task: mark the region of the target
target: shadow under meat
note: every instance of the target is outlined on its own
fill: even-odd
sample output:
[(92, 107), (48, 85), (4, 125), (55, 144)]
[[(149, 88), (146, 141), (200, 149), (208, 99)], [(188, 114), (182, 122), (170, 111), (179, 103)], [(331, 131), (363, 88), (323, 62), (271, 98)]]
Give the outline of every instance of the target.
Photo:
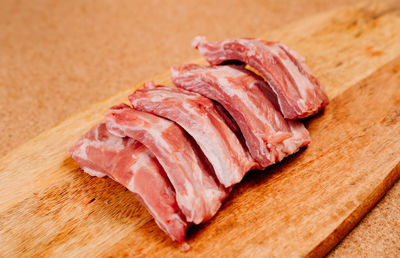
[(232, 191), (229, 196), (225, 200), (216, 215), (209, 220), (198, 225), (193, 225), (188, 228), (185, 240), (189, 242), (193, 240), (210, 225), (214, 223), (218, 218), (218, 216), (223, 216), (223, 211), (244, 194), (246, 194), (246, 192), (249, 188), (253, 188), (262, 187), (272, 178), (276, 178), (282, 176), (285, 172), (287, 167), (297, 160), (307, 148), (303, 147), (298, 152), (287, 157), (280, 162), (272, 165), (268, 167), (263, 170), (253, 170), (248, 172), (244, 177), (241, 182), (235, 185)]

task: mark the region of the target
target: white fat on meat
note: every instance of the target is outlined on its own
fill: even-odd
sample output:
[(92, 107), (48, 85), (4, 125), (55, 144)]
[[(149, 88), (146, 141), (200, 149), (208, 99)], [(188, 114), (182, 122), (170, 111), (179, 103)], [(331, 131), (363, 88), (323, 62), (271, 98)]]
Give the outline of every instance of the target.
[(171, 68), (171, 74), (174, 84), (179, 88), (198, 93), (219, 103), (227, 110), (236, 122), (240, 129), (244, 137), (247, 146), (253, 158), (263, 167), (268, 166), (299, 150), (300, 147), (307, 145), (310, 141), (310, 136), (303, 124), (297, 121), (289, 120), (285, 120), (280, 112), (275, 109), (274, 105), (270, 102), (263, 89), (266, 85), (263, 79), (255, 74), (239, 66), (226, 65), (222, 66), (203, 67), (195, 65), (182, 65), (184, 66)]
[(204, 157), (198, 156), (202, 154), (196, 150), (196, 147), (181, 127), (169, 120), (148, 113), (135, 110), (124, 104), (110, 108), (106, 115), (106, 122), (108, 130), (113, 133), (130, 137), (140, 142), (144, 145), (153, 153), (164, 169), (169, 179), (175, 190), (176, 194), (177, 203), (188, 222), (192, 222), (198, 224), (211, 218), (217, 211), (221, 205), (222, 201), (227, 197), (229, 190), (224, 188), (215, 177), (214, 172), (204, 161)]
[(175, 122), (193, 137), (212, 166), (218, 179), (225, 187), (229, 187), (241, 181), (245, 173), (257, 166), (257, 164), (251, 157), (248, 151), (240, 142), (236, 135), (228, 126), (218, 112), (214, 103), (210, 100), (198, 94), (181, 89), (153, 85), (152, 87), (138, 90), (128, 97), (134, 108), (141, 111), (148, 112)]
[(279, 103), (279, 107), (285, 118), (290, 119), (302, 118), (316, 113), (323, 108), (329, 103), (328, 97), (316, 78), (312, 74), (305, 62), (305, 58), (300, 55), (283, 44), (255, 39), (230, 39), (219, 42), (209, 42), (203, 37), (198, 36), (192, 41), (192, 46), (197, 49), (212, 65), (216, 65), (228, 60), (238, 60), (247, 64), (254, 68), (261, 73), (268, 83), (264, 86), (270, 87), (275, 94), (276, 98), (275, 102)]
[(135, 194), (153, 216), (158, 226), (174, 240), (179, 242), (183, 242), (188, 225), (177, 204), (175, 192), (164, 171), (153, 154), (144, 146), (138, 142), (127, 137), (121, 137), (111, 134), (106, 128), (105, 123), (101, 123), (95, 126), (88, 132), (73, 146), (68, 150), (72, 157), (84, 171), (92, 176), (102, 177), (107, 176), (120, 183), (126, 187)]

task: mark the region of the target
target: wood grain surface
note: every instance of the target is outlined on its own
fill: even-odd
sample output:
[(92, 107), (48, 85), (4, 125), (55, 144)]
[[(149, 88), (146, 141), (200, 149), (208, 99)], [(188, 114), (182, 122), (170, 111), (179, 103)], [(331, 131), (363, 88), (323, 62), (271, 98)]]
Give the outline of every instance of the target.
[[(310, 66), (327, 90), (332, 102), (323, 113), (306, 121), (313, 140), (308, 148), (265, 171), (252, 171), (235, 189), (218, 214), (211, 221), (190, 229), (187, 238), (191, 248), (187, 255), (265, 255), (288, 256), (321, 255), (326, 253), (353, 227), (390, 187), (400, 175), (399, 163), (400, 141), (400, 33), (400, 11), (396, 8), (384, 5), (360, 5), (313, 16), (262, 36), (269, 40), (278, 40), (288, 45), (307, 57)], [(64, 151), (93, 125), (102, 119), (104, 112), (109, 106), (126, 100), (126, 96), (141, 85), (140, 83), (70, 118), (11, 152), (0, 160), (0, 256), (12, 256), (135, 255), (182, 255), (181, 249), (160, 231), (145, 210), (126, 189), (108, 179), (93, 178), (83, 173)], [(151, 78), (157, 82), (171, 85), (168, 72)]]

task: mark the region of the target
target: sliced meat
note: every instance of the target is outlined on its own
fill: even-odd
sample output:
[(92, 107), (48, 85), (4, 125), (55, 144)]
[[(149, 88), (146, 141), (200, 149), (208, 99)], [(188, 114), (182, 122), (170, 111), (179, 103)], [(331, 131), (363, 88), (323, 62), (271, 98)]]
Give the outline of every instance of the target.
[(217, 65), (229, 60), (238, 60), (247, 64), (256, 69), (266, 80), (271, 88), (273, 94), (285, 118), (290, 119), (302, 118), (316, 113), (323, 108), (329, 103), (328, 97), (316, 78), (312, 74), (305, 62), (305, 58), (282, 44), (264, 41), (259, 39), (230, 39), (219, 42), (210, 43), (206, 41), (205, 37), (198, 36), (193, 40), (192, 45), (195, 48), (213, 65)]
[(145, 88), (136, 91), (128, 97), (132, 105), (136, 110), (145, 111), (166, 118), (175, 122), (181, 126), (186, 132), (190, 134), (197, 143), (213, 167), (216, 175), (218, 179), (225, 187), (229, 187), (241, 181), (245, 173), (258, 165), (252, 158), (246, 148), (241, 144), (236, 136), (223, 120), (212, 101), (198, 94), (181, 89), (162, 86), (157, 86), (150, 84), (145, 84)]
[(78, 141), (69, 151), (73, 158), (84, 171), (93, 176), (101, 177), (108, 176), (126, 187), (135, 194), (153, 216), (156, 222), (162, 230), (166, 232), (172, 239), (179, 242), (183, 242), (186, 230), (188, 225), (176, 202), (175, 192), (163, 169), (155, 157), (145, 146), (138, 142), (127, 137), (120, 137), (110, 134), (106, 128), (105, 122), (95, 126)]
[(310, 141), (310, 136), (303, 124), (297, 121), (285, 120), (281, 114), (268, 99), (264, 90), (266, 85), (262, 78), (242, 67), (225, 65), (224, 66), (202, 67), (195, 65), (185, 65), (180, 67), (171, 67), (171, 73), (172, 79), (177, 87), (201, 94), (220, 103), (231, 115), (237, 123), (245, 139), (249, 150), (254, 159), (263, 167), (268, 166), (276, 162), (281, 160), (288, 155), (297, 152), (300, 147), (307, 145)]
[(217, 212), (223, 200), (227, 196), (228, 192), (217, 180), (211, 167), (207, 164), (194, 144), (181, 127), (170, 121), (152, 114), (135, 110), (124, 104), (110, 108), (106, 116), (107, 127), (109, 131), (118, 136), (127, 136), (137, 140), (146, 146), (155, 155), (162, 166), (175, 189), (177, 202), (188, 222), (192, 222), (198, 224), (209, 219)]

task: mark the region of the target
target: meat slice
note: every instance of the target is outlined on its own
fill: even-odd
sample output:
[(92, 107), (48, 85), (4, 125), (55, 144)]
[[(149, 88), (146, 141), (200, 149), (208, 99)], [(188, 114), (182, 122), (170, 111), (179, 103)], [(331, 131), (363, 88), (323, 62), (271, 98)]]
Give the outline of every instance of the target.
[(179, 242), (183, 242), (188, 225), (176, 202), (175, 192), (163, 169), (155, 157), (145, 146), (138, 142), (127, 137), (118, 137), (108, 132), (105, 123), (101, 123), (94, 127), (81, 138), (69, 151), (73, 158), (84, 171), (90, 175), (100, 177), (107, 176), (122, 184), (135, 194), (153, 216), (158, 226), (174, 240)]
[(254, 159), (263, 167), (268, 166), (276, 162), (281, 160), (288, 155), (297, 152), (300, 147), (307, 145), (310, 141), (310, 136), (303, 124), (297, 121), (285, 120), (281, 114), (267, 98), (267, 94), (264, 90), (266, 85), (262, 78), (242, 67), (225, 65), (224, 66), (202, 67), (195, 65), (186, 65), (179, 67), (171, 67), (171, 73), (172, 79), (177, 87), (201, 94), (220, 103), (231, 115), (237, 123), (245, 139), (250, 152)]
[(135, 110), (124, 104), (110, 108), (106, 116), (107, 127), (109, 131), (118, 136), (127, 136), (137, 140), (146, 146), (155, 155), (162, 166), (175, 189), (177, 202), (188, 222), (192, 222), (198, 224), (211, 218), (217, 211), (221, 205), (221, 202), (227, 197), (228, 191), (217, 180), (211, 167), (205, 161), (197, 147), (191, 140), (181, 127), (170, 121), (152, 114)]
[(173, 121), (180, 125), (184, 130), (190, 134), (197, 143), (213, 167), (216, 175), (218, 179), (225, 187), (229, 187), (241, 181), (245, 173), (258, 165), (252, 158), (244, 146), (242, 146), (235, 134), (227, 125), (216, 109), (216, 107), (212, 101), (198, 94), (181, 89), (162, 86), (157, 86), (147, 83), (144, 89), (138, 90), (128, 97), (135, 109), (155, 114)]
[(206, 41), (205, 37), (198, 36), (192, 41), (192, 46), (197, 49), (213, 66), (229, 60), (238, 60), (247, 64), (256, 69), (267, 81), (284, 117), (290, 119), (303, 118), (316, 113), (323, 108), (329, 103), (328, 97), (316, 78), (312, 74), (305, 62), (305, 58), (282, 44), (264, 41), (259, 39), (230, 39), (219, 42), (210, 43)]

